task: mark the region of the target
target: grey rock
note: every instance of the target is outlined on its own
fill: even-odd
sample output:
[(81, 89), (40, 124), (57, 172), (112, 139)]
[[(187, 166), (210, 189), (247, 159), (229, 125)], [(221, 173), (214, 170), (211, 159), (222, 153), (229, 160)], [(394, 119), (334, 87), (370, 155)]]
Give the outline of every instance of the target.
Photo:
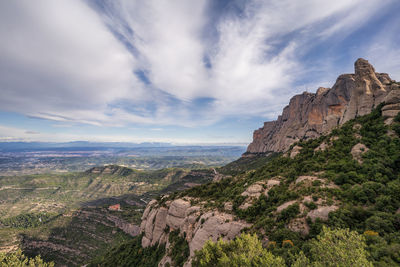
[(314, 222), (317, 218), (321, 218), (319, 219), (327, 221), (329, 217), (329, 213), (338, 209), (338, 207), (334, 205), (330, 206), (326, 206), (318, 207), (317, 209), (313, 210), (310, 211), (307, 215), (307, 217), (312, 218), (310, 219)]

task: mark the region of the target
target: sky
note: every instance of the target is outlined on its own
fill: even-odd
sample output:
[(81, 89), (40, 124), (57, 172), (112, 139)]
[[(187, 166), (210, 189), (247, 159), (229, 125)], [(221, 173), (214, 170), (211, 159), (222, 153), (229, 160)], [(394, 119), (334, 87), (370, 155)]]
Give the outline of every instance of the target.
[(338, 75), (353, 72), (354, 61), (361, 57), (370, 61), (378, 72), (388, 72), (393, 79), (400, 80), (400, 0), (304, 0), (300, 1), (282, 0), (245, 1), (209, 0), (56, 0), (14, 0), (0, 2), (0, 141), (42, 141), (61, 142), (82, 140), (101, 142), (169, 142), (179, 144), (246, 144), (251, 141), (253, 131), (262, 126), (263, 122), (276, 119), (291, 97), (304, 91), (315, 92), (319, 86), (332, 87)]

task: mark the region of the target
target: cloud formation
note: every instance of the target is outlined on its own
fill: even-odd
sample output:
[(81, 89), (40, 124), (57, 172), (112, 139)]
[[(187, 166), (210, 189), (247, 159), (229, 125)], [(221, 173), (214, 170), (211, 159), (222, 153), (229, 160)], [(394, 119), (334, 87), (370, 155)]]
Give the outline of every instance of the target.
[[(74, 122), (103, 126), (124, 126), (134, 124), (146, 124), (190, 126), (209, 125), (227, 117), (258, 116), (269, 118), (276, 116), (292, 94), (300, 92), (303, 85), (331, 82), (331, 72), (326, 79), (323, 72), (310, 81), (304, 79), (321, 69), (332, 70), (328, 63), (313, 59), (313, 51), (325, 46), (327, 51), (346, 42), (346, 38), (373, 20), (382, 16), (395, 2), (390, 0), (352, 1), (343, 0), (329, 1), (308, 0), (302, 1), (231, 1), (215, 9), (213, 1), (157, 0), (138, 1), (124, 0), (111, 1), (47, 0), (0, 1), (0, 33), (2, 37), (0, 44), (0, 108), (4, 110), (55, 121)], [(393, 42), (376, 40), (374, 44), (365, 46), (363, 51), (378, 61), (381, 55), (388, 51), (397, 59), (398, 47)], [(386, 60), (389, 69), (399, 69), (393, 60)], [(394, 26), (394, 32), (400, 30)]]

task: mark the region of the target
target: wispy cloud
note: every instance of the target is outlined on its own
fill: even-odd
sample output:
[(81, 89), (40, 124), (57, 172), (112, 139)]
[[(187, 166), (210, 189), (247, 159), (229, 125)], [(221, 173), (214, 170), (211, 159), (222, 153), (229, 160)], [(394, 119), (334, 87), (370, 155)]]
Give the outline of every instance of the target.
[[(0, 44), (0, 109), (65, 123), (75, 122), (93, 125), (118, 127), (135, 124), (196, 126), (209, 125), (228, 117), (252, 116), (275, 117), (290, 96), (303, 86), (327, 81), (318, 77), (310, 81), (303, 80), (317, 69), (323, 74), (332, 68), (327, 62), (305, 60), (318, 46), (335, 46), (376, 17), (383, 16), (381, 11), (395, 3), (389, 0), (353, 1), (344, 0), (328, 1), (311, 0), (299, 1), (286, 0), (233, 2), (225, 6), (225, 10), (210, 11), (212, 3), (206, 0), (193, 1), (177, 0), (169, 1), (157, 0), (139, 1), (123, 0), (113, 1), (41, 0), (36, 1), (18, 0), (0, 2), (0, 33), (2, 37)], [(398, 64), (388, 62), (398, 61), (398, 44), (383, 40), (371, 38), (371, 45), (367, 46), (371, 59), (380, 62), (378, 55), (390, 53), (391, 60), (384, 61), (391, 69), (398, 70)], [(399, 29), (393, 25), (392, 35)]]

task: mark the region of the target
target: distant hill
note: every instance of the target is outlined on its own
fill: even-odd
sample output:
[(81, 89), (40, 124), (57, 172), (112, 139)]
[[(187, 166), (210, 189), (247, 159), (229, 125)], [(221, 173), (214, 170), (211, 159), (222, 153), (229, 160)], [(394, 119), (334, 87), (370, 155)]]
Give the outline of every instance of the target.
[(110, 142), (99, 142), (77, 141), (73, 142), (17, 142), (0, 142), (0, 151), (11, 151), (32, 150), (55, 149), (91, 149), (96, 148), (96, 149), (119, 148), (147, 148), (156, 147), (154, 148), (163, 147), (169, 147), (173, 145), (169, 143), (162, 143), (158, 142), (150, 143), (152, 142), (138, 143)]

